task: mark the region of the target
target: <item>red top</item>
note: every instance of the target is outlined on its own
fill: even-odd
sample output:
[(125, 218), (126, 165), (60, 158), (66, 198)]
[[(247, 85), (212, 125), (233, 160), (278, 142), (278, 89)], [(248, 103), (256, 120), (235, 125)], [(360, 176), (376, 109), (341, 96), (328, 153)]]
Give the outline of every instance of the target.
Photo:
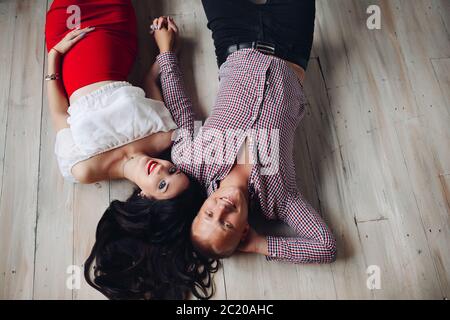
[(134, 62), (137, 52), (137, 28), (135, 12), (130, 0), (55, 0), (47, 14), (45, 33), (48, 52), (52, 48), (71, 30), (67, 25), (67, 21), (73, 22), (74, 11), (71, 10), (67, 13), (69, 7), (74, 5), (79, 6), (81, 29), (89, 26), (97, 28), (76, 44), (72, 48), (64, 57), (62, 64), (62, 78), (68, 97), (77, 89), (96, 82), (109, 80), (126, 81)]

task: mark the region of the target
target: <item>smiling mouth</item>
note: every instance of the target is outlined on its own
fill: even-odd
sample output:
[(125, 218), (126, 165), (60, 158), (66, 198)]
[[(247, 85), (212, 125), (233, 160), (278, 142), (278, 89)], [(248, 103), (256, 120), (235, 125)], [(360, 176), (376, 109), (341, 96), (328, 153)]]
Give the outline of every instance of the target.
[(228, 204), (233, 207), (236, 208), (235, 204), (227, 197), (221, 197), (220, 199)]
[(150, 175), (151, 172), (155, 169), (158, 164), (156, 161), (152, 160), (148, 163), (147, 168), (148, 175)]

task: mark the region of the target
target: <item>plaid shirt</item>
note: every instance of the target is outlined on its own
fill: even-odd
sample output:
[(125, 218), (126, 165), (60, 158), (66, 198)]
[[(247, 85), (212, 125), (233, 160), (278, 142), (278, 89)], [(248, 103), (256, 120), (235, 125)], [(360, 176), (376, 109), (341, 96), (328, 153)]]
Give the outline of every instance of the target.
[[(161, 83), (165, 102), (179, 128), (172, 150), (172, 160), (181, 170), (197, 179), (206, 187), (208, 195), (214, 192), (219, 186), (220, 181), (226, 177), (233, 167), (241, 145), (247, 140), (249, 145), (249, 152), (253, 160), (248, 186), (252, 207), (259, 210), (268, 219), (278, 219), (283, 221), (295, 230), (299, 237), (278, 237), (268, 236), (268, 260), (279, 260), (297, 263), (329, 263), (335, 260), (336, 246), (334, 237), (320, 216), (303, 197), (297, 188), (293, 156), (294, 134), (299, 123), (305, 112), (306, 98), (302, 87), (295, 73), (284, 61), (273, 56), (263, 54), (253, 49), (242, 49), (230, 55), (219, 71), (220, 83), (217, 99), (211, 114), (195, 135), (191, 102), (186, 93), (176, 56), (171, 52), (160, 54), (157, 58), (161, 68)], [(263, 161), (270, 156), (276, 156), (277, 163)]]

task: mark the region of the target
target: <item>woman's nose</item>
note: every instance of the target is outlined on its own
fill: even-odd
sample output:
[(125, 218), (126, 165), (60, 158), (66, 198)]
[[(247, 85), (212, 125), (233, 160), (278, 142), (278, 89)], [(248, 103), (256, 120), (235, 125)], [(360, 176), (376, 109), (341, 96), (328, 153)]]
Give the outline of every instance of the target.
[(162, 168), (163, 170), (163, 166), (164, 165), (160, 164), (155, 168), (155, 173), (158, 175), (162, 174), (161, 173)]

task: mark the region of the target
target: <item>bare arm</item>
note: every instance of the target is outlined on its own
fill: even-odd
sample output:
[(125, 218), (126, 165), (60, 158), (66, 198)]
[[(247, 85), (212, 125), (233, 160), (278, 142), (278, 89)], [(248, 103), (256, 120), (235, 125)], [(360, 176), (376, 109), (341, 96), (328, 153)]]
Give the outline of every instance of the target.
[(62, 57), (79, 41), (88, 33), (94, 30), (95, 28), (88, 27), (83, 29), (76, 29), (66, 34), (62, 40), (53, 48), (49, 49), (48, 60), (48, 75), (58, 75), (59, 79), (48, 81), (47, 90), (48, 100), (50, 112), (53, 124), (56, 131), (69, 127), (67, 123), (69, 102), (61, 78), (61, 67)]
[(153, 25), (157, 25), (157, 29), (154, 33), (155, 40), (161, 53), (156, 57), (156, 61), (152, 68), (153, 73), (157, 79), (160, 74), (161, 84), (161, 90), (164, 101), (173, 118), (174, 122), (177, 124), (178, 128), (183, 129), (192, 135), (194, 130), (194, 125), (191, 101), (188, 96), (183, 81), (181, 71), (178, 64), (178, 60), (174, 51), (177, 44), (178, 33), (178, 29), (174, 21), (170, 18), (161, 17), (153, 20)]
[[(170, 18), (160, 17), (153, 20), (153, 26), (156, 27), (157, 32), (152, 31), (151, 33), (154, 34), (156, 42), (161, 53), (176, 50), (178, 39), (178, 29), (174, 21)], [(161, 89), (160, 76), (161, 70), (159, 62), (156, 60), (146, 74), (144, 80), (144, 89), (147, 98), (148, 98), (165, 102)]]
[[(67, 123), (68, 114), (67, 111), (69, 104), (63, 84), (61, 79), (56, 80), (52, 80), (47, 82), (47, 91), (50, 113), (53, 125), (56, 131), (69, 127)], [(48, 75), (57, 74), (61, 75), (61, 63), (62, 57), (60, 53), (55, 50), (50, 50), (48, 57)]]
[(163, 96), (161, 90), (161, 88), (159, 82), (159, 69), (160, 71), (159, 65), (156, 61), (148, 71), (144, 79), (144, 89), (147, 98), (156, 100), (161, 101), (163, 101)]

